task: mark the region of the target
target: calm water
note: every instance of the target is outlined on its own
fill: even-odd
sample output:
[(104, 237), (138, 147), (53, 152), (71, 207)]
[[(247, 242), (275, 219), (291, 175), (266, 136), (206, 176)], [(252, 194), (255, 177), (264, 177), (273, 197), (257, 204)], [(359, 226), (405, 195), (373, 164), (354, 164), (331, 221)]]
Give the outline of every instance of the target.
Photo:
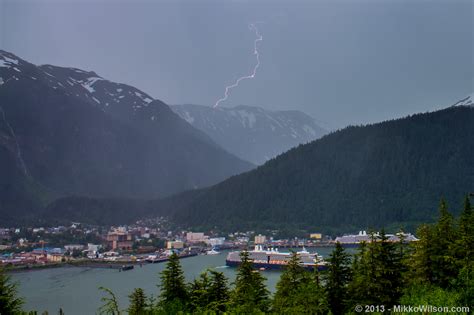
[[(61, 306), (67, 315), (78, 314), (95, 314), (101, 303), (100, 299), (103, 295), (98, 289), (99, 285), (112, 289), (119, 299), (121, 308), (126, 308), (128, 304), (128, 296), (134, 288), (142, 287), (148, 295), (157, 296), (158, 292), (159, 273), (164, 269), (165, 263), (144, 265), (141, 269), (138, 265), (132, 270), (120, 273), (118, 270), (70, 267), (57, 268), (11, 274), (13, 279), (19, 283), (19, 294), (26, 299), (25, 309), (30, 310), (47, 311), (51, 314), (56, 314)], [(235, 278), (235, 268), (226, 268), (225, 263), (226, 253), (224, 252), (219, 255), (209, 256), (196, 256), (180, 260), (187, 279), (191, 281), (207, 268), (212, 268), (223, 272), (232, 282)], [(266, 271), (262, 273), (267, 279), (267, 286), (273, 291), (280, 275), (279, 271)], [(333, 248), (318, 248), (317, 252), (325, 257), (331, 252)]]

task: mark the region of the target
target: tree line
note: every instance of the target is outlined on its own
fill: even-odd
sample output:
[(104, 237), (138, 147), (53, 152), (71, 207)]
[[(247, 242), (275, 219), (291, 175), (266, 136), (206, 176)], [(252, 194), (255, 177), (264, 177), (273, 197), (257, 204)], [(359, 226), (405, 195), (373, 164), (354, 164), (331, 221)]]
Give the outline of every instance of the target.
[[(309, 272), (301, 266), (298, 255), (293, 253), (276, 286), (276, 291), (272, 296), (266, 286), (264, 276), (254, 268), (247, 252), (243, 250), (235, 281), (231, 285), (223, 273), (213, 270), (207, 270), (191, 282), (187, 283), (177, 255), (173, 253), (160, 276), (160, 294), (155, 298), (146, 295), (143, 289), (137, 288), (130, 294), (128, 309), (122, 310), (113, 291), (107, 288), (100, 288), (104, 294), (98, 314), (123, 315), (188, 314), (335, 314), (357, 314), (359, 310), (389, 314), (393, 305), (428, 305), (448, 307), (468, 306), (472, 311), (474, 304), (474, 215), (470, 200), (466, 195), (462, 212), (456, 220), (449, 211), (445, 201), (441, 200), (437, 222), (420, 226), (417, 233), (418, 241), (409, 243), (405, 242), (402, 234), (399, 242), (390, 242), (382, 229), (381, 233), (371, 233), (371, 242), (360, 244), (356, 253), (350, 256), (338, 242), (329, 257), (327, 270)], [(38, 314), (22, 312), (23, 300), (17, 296), (16, 287), (3, 271), (0, 275), (0, 314)]]

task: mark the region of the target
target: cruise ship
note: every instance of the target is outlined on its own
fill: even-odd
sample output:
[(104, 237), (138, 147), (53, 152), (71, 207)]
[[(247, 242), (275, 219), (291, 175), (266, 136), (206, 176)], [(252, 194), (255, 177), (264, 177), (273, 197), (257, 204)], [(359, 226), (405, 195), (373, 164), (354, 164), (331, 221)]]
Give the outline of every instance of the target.
[[(353, 235), (344, 235), (335, 239), (335, 243), (339, 242), (343, 247), (358, 247), (362, 242), (369, 243), (371, 242), (371, 236), (365, 231), (361, 231), (357, 234)], [(395, 234), (386, 234), (389, 242), (400, 242), (400, 238), (403, 234), (404, 242), (409, 243), (407, 242), (419, 241), (416, 237), (410, 233), (399, 233)], [(376, 232), (375, 236), (377, 237), (380, 235)]]
[[(248, 251), (250, 260), (251, 260), (255, 268), (262, 270), (271, 269), (282, 269), (287, 265), (291, 257), (292, 253), (288, 252), (279, 252), (277, 248), (270, 248), (266, 250), (260, 245), (256, 245), (254, 250)], [(312, 270), (316, 267), (319, 270), (324, 270), (328, 267), (322, 256), (315, 253), (310, 253), (303, 248), (302, 251), (297, 252), (301, 262), (301, 264), (305, 269)], [(226, 260), (226, 266), (237, 266), (241, 263), (240, 251), (233, 251), (228, 253)]]

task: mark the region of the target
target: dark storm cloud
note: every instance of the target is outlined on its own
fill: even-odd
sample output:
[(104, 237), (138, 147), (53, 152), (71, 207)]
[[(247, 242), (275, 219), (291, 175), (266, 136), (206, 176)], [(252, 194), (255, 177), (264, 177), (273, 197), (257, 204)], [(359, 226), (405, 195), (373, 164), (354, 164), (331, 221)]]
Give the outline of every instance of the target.
[(260, 26), (264, 39), (260, 46), (262, 64), (255, 80), (243, 82), (233, 93), (225, 105), (250, 104), (272, 109), (300, 109), (337, 127), (352, 123), (371, 122), (442, 107), (473, 91), (473, 1), (413, 1), (223, 1), (45, 1), (0, 0), (0, 47), (35, 63), (48, 63), (92, 70), (109, 79), (131, 84), (169, 103), (194, 103), (212, 105), (223, 94), (225, 86), (252, 68), (254, 61), (252, 53), (253, 33), (246, 28), (248, 22), (265, 21)]

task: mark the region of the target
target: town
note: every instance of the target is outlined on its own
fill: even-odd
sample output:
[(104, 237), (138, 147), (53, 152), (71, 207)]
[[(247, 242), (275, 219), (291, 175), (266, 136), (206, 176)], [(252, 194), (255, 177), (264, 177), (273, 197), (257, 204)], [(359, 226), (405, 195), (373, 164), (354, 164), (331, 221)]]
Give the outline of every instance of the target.
[[(306, 238), (295, 238), (278, 239), (251, 231), (230, 233), (223, 235), (211, 231), (207, 233), (182, 230), (173, 232), (165, 218), (158, 218), (154, 220), (139, 221), (129, 226), (105, 227), (85, 225), (78, 222), (73, 222), (68, 226), (44, 227), (0, 228), (0, 265), (12, 270), (35, 269), (67, 265), (84, 266), (102, 268), (114, 268), (122, 270), (133, 269), (133, 265), (139, 265), (166, 261), (172, 253), (176, 253), (182, 258), (204, 254), (212, 255), (219, 254), (219, 250), (234, 249), (247, 249), (257, 245), (264, 246), (268, 248), (296, 248), (333, 246), (336, 241), (348, 247), (356, 246), (361, 242), (370, 242), (370, 236), (366, 231), (361, 231), (357, 234), (339, 236), (334, 239), (321, 233), (309, 233)], [(418, 240), (411, 234), (404, 234), (403, 240), (408, 242)], [(389, 234), (389, 241), (400, 241), (399, 234)], [(276, 231), (269, 231), (269, 234), (276, 234)]]

